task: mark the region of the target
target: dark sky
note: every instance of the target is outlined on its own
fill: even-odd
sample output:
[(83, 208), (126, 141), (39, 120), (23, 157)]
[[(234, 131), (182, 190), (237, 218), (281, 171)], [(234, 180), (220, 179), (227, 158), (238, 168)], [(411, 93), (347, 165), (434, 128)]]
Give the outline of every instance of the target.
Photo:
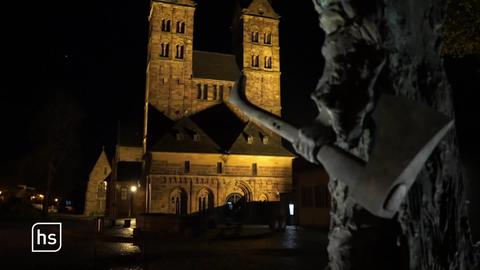
[[(130, 117), (142, 108), (144, 93), (149, 0), (121, 1), (21, 1), (2, 8), (2, 59), (3, 73), (0, 82), (0, 109), (3, 145), (0, 166), (0, 185), (13, 182), (43, 183), (45, 175), (39, 174), (37, 166), (41, 166), (41, 162), (35, 160), (36, 139), (42, 132), (42, 124), (35, 123), (35, 118), (55, 92), (65, 93), (76, 103), (83, 116), (77, 135), (78, 146), (70, 151), (69, 161), (71, 165), (64, 168), (58, 190), (66, 192), (84, 193), (83, 186), (103, 144), (111, 155), (114, 147), (118, 120)], [(320, 53), (323, 35), (318, 26), (318, 18), (310, 1), (273, 0), (273, 6), (281, 16), (280, 31), (283, 117), (298, 126), (306, 125), (315, 115), (314, 104), (309, 100), (309, 95), (322, 71), (323, 63)], [(478, 90), (478, 58), (472, 62), (450, 61), (450, 73), (455, 86), (454, 91), (457, 110), (457, 120), (461, 149), (468, 164), (476, 164), (480, 148), (478, 144), (478, 120), (471, 121), (480, 115), (480, 110), (474, 97), (474, 89)], [(232, 18), (233, 0), (197, 0), (194, 43), (195, 49), (228, 53), (232, 50), (230, 26)]]
[[(36, 123), (35, 115), (39, 115), (47, 102), (57, 92), (64, 93), (78, 105), (83, 117), (77, 133), (79, 146), (71, 151), (68, 161), (73, 164), (64, 170), (58, 189), (68, 190), (73, 189), (80, 190), (103, 144), (111, 155), (114, 148), (118, 119), (131, 118), (133, 114), (140, 113), (143, 104), (146, 60), (149, 0), (133, 1), (46, 1), (16, 4), (5, 9), (9, 14), (4, 24), (6, 36), (5, 65), (9, 71), (1, 86), (2, 91), (1, 108), (4, 148), (1, 165), (0, 176), (3, 182), (43, 183), (45, 174), (39, 174), (36, 165), (41, 167), (43, 163), (35, 161), (36, 141), (44, 123)], [(314, 106), (308, 96), (322, 70), (322, 60), (319, 49), (324, 35), (318, 27), (318, 18), (310, 1), (291, 1), (273, 0), (274, 9), (282, 16), (280, 27), (282, 78), (282, 87), (283, 103), (285, 118), (299, 125), (307, 123), (315, 114)], [(195, 21), (194, 49), (231, 53), (231, 25), (234, 0), (198, 0)], [(307, 102), (310, 109), (304, 110)]]

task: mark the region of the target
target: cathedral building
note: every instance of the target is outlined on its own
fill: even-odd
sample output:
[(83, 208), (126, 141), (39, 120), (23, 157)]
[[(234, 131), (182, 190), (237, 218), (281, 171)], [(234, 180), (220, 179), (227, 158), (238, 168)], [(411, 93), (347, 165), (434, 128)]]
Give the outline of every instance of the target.
[(190, 0), (152, 0), (149, 18), (149, 31), (144, 112), (143, 120), (131, 126), (120, 125), (115, 155), (112, 164), (112, 181), (109, 185), (109, 214), (116, 217), (131, 216), (141, 212), (159, 213), (190, 214), (243, 201), (279, 201), (281, 194), (292, 190), (292, 154), (284, 148), (279, 137), (249, 120), (228, 101), (230, 92), (241, 71), (247, 76), (246, 94), (249, 101), (277, 115), (281, 113), (280, 89), (279, 18), (267, 0), (253, 0), (243, 6), (239, 4), (232, 24), (233, 54), (199, 51), (193, 49), (195, 3)]

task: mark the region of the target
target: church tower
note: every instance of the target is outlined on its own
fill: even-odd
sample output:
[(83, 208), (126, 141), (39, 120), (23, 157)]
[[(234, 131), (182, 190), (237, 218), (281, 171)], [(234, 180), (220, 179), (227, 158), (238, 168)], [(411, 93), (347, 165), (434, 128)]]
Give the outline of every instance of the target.
[(273, 10), (268, 0), (253, 0), (246, 8), (238, 9), (234, 20), (233, 27), (234, 34), (233, 39), (233, 47), (237, 57), (237, 61), (247, 78), (246, 93), (248, 100), (258, 106), (277, 115), (281, 114), (280, 85), (280, 71), (279, 20), (280, 16)]
[(177, 120), (188, 114), (191, 109), (192, 88), (191, 90), (192, 80), (193, 36), (195, 3), (190, 0), (152, 0), (149, 21), (150, 26), (148, 48), (146, 97), (145, 110), (148, 110), (149, 104), (173, 120)]

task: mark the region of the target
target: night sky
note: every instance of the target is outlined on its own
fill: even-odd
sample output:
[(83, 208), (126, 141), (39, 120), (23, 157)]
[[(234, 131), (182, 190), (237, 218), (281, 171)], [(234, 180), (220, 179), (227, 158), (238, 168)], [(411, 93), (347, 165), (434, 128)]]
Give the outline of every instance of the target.
[[(67, 165), (59, 173), (56, 189), (57, 194), (83, 194), (88, 174), (104, 144), (111, 157), (115, 143), (117, 123), (121, 119), (131, 118), (142, 110), (144, 96), (149, 0), (130, 1), (36, 1), (29, 3), (23, 2), (2, 8), (2, 33), (4, 73), (1, 80), (1, 94), (0, 109), (3, 143), (0, 166), (0, 185), (11, 183), (26, 183), (41, 188), (45, 178), (45, 168), (43, 163), (37, 159), (38, 139), (44, 125), (37, 117), (56, 93), (63, 93), (76, 112), (81, 116), (80, 126), (75, 129), (75, 146), (68, 150)], [(322, 72), (323, 62), (320, 51), (324, 33), (318, 28), (318, 18), (311, 1), (273, 0), (273, 7), (281, 16), (280, 32), (283, 117), (298, 126), (304, 125), (312, 120), (316, 112), (309, 96)], [(480, 109), (475, 104), (473, 85), (478, 89), (478, 59), (473, 63), (451, 61), (451, 76), (454, 81), (460, 142), (466, 163), (476, 164), (479, 147), (476, 139), (480, 134), (471, 122), (471, 116), (480, 116)], [(220, 0), (197, 0), (194, 43), (194, 49), (227, 53), (231, 52), (231, 24), (234, 1)]]
[[(55, 2), (47, 1), (9, 6), (9, 15), (5, 27), (7, 47), (4, 64), (10, 72), (2, 81), (1, 111), (3, 126), (4, 153), (2, 157), (0, 175), (3, 183), (26, 183), (42, 189), (46, 177), (44, 162), (39, 162), (35, 153), (38, 149), (37, 137), (44, 124), (36, 115), (40, 115), (46, 104), (59, 92), (64, 93), (82, 117), (76, 140), (79, 144), (70, 148), (65, 168), (60, 171), (56, 191), (64, 195), (76, 190), (82, 193), (89, 172), (104, 144), (111, 157), (115, 143), (118, 120), (131, 118), (142, 112), (145, 79), (149, 0), (134, 1), (65, 1)], [(307, 124), (315, 115), (315, 108), (308, 96), (322, 70), (323, 63), (320, 52), (323, 34), (318, 27), (318, 18), (311, 1), (300, 1), (294, 5), (289, 1), (273, 1), (274, 9), (282, 16), (280, 29), (283, 100), (290, 100), (283, 104), (285, 118), (299, 125)], [(216, 0), (199, 0), (196, 11), (195, 24), (194, 49), (227, 53), (231, 53), (231, 25), (234, 1)], [(308, 103), (308, 109), (305, 117), (305, 103)]]

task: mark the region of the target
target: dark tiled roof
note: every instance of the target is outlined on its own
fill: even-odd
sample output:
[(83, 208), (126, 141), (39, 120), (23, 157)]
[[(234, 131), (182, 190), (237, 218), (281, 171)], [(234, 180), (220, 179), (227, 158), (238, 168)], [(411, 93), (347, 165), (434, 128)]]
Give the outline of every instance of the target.
[(124, 162), (118, 162), (117, 167), (117, 180), (120, 181), (135, 181), (140, 179), (142, 170), (142, 163), (140, 162), (128, 162), (122, 161)]
[(186, 117), (178, 121), (170, 130), (165, 133), (151, 149), (152, 151), (167, 152), (178, 152), (201, 153), (216, 153), (220, 151), (220, 147), (197, 126), (190, 118)]
[(243, 1), (245, 6), (245, 2), (251, 2), (248, 6), (243, 12), (243, 14), (244, 14), (267, 17), (272, 18), (278, 19), (280, 16), (275, 12), (270, 3), (268, 0), (255, 0), (251, 1)]
[(220, 53), (208, 52), (193, 50), (193, 77), (196, 78), (213, 79), (217, 80), (236, 81), (240, 74), (234, 55), (224, 54)]
[(241, 120), (230, 110), (226, 104), (222, 103), (202, 111), (191, 116), (191, 119), (211, 138), (219, 145), (223, 152), (229, 149), (245, 126), (245, 123)]
[(170, 119), (156, 109), (156, 108), (149, 104), (148, 107), (148, 116), (147, 139), (147, 148), (150, 148), (157, 143), (160, 138), (168, 131), (172, 128), (175, 122)]
[[(236, 140), (230, 149), (230, 154), (262, 155), (287, 156), (292, 156), (294, 155), (282, 146), (281, 138), (274, 134), (261, 128), (254, 123), (250, 121), (245, 127)], [(250, 144), (249, 141), (249, 136), (250, 138)]]
[[(155, 135), (149, 134), (148, 138), (152, 145), (149, 150), (155, 152), (177, 152), (200, 153), (224, 153), (254, 155), (293, 156), (282, 144), (280, 137), (273, 134), (269, 131), (264, 130), (252, 122), (244, 123), (226, 104), (222, 103), (209, 108), (188, 117), (183, 118), (168, 128), (163, 128), (163, 132), (159, 132)], [(149, 129), (149, 133), (155, 130), (150, 125), (160, 124), (160, 121), (151, 122), (153, 118), (150, 118)], [(252, 144), (248, 144), (246, 139), (248, 135), (252, 136), (253, 140)], [(261, 138), (268, 136), (268, 142), (264, 143)], [(194, 134), (198, 135), (198, 140), (194, 140)], [(151, 107), (151, 112), (155, 111), (160, 114), (157, 110)]]

